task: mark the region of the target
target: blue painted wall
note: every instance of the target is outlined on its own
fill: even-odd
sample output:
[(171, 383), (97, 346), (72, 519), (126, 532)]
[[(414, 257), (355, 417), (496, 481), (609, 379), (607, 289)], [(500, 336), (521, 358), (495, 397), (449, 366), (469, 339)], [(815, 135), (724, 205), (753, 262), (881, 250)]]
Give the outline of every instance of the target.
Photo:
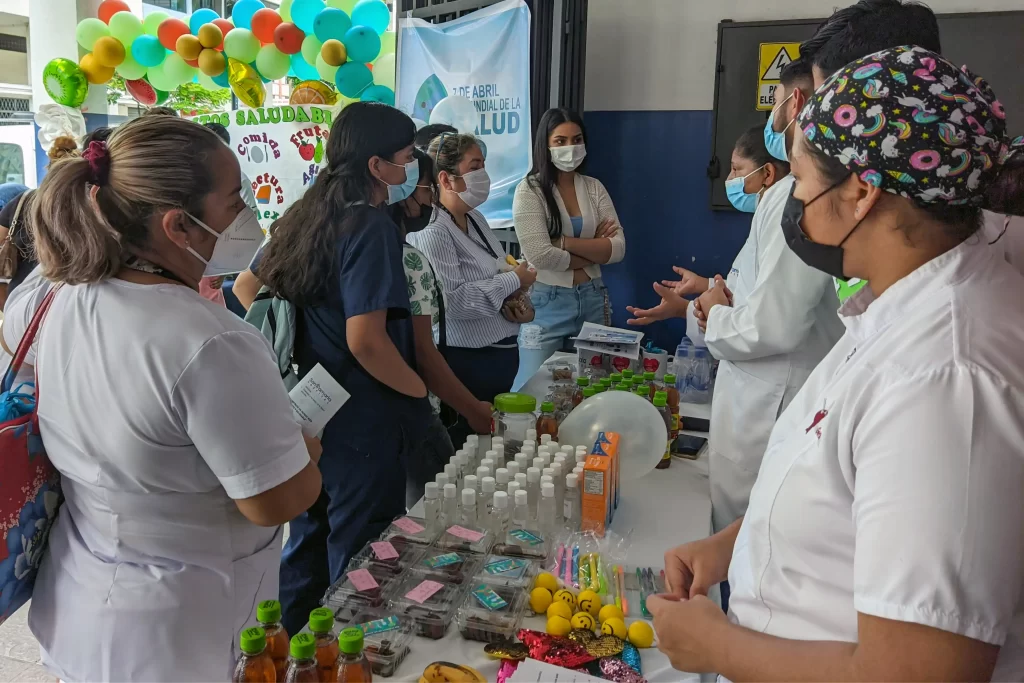
[[(601, 269), (612, 302), (613, 324), (624, 327), (628, 316), (626, 305), (654, 306), (659, 300), (650, 285), (655, 281), (676, 278), (670, 267), (677, 264), (703, 275), (727, 274), (750, 229), (751, 215), (730, 211), (711, 211), (709, 204), (710, 182), (705, 172), (711, 153), (712, 111), (589, 111), (585, 113), (588, 139), (587, 174), (599, 178), (609, 190), (627, 237), (627, 254), (622, 263)], [(663, 348), (673, 350), (685, 332), (684, 320), (660, 322), (645, 329), (647, 337)]]

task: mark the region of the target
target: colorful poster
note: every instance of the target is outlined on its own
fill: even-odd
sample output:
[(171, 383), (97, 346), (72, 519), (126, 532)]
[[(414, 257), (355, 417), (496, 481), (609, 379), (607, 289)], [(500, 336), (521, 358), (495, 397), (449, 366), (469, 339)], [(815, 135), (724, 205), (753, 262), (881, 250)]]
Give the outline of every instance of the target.
[[(399, 22), (396, 106), (423, 123), (435, 123), (446, 118), (463, 132), (476, 134), (485, 146), (486, 164), (492, 183), (490, 199), (480, 207), (493, 228), (507, 228), (512, 226), (512, 200), (517, 185), (530, 169), (532, 142), (530, 123), (530, 13), (524, 0), (505, 0), (452, 21), (436, 24), (413, 18), (401, 18)], [(458, 104), (468, 99), (476, 110), (475, 116), (462, 117)]]
[(242, 172), (249, 178), (257, 203), (259, 219), (264, 231), (293, 203), (302, 195), (326, 162), (326, 150), (330, 127), (340, 108), (319, 107), (310, 105), (296, 106), (282, 106), (240, 110), (192, 117), (197, 123), (218, 122), (227, 127), (231, 140), (230, 146), (237, 156)]

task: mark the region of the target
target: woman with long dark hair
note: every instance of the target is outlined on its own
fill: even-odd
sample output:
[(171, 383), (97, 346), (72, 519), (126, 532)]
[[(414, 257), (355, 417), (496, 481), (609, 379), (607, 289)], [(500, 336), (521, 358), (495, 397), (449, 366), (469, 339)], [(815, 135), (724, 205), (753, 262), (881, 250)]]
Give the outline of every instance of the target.
[(544, 361), (580, 331), (585, 322), (607, 324), (610, 309), (599, 265), (620, 262), (625, 255), (625, 238), (611, 199), (601, 181), (580, 173), (586, 153), (586, 132), (580, 115), (568, 109), (556, 108), (547, 111), (539, 122), (534, 144), (534, 167), (516, 190), (513, 207), (515, 229), (524, 255), (537, 269), (537, 282), (530, 295), (537, 315), (531, 324), (523, 325), (519, 335), (520, 363), (513, 389), (517, 390), (530, 379)]
[(285, 627), (297, 633), (331, 582), (339, 578), (350, 556), (404, 510), (407, 457), (430, 418), (426, 387), (416, 371), (416, 354), (410, 304), (402, 262), (402, 234), (383, 207), (408, 199), (417, 186), (419, 166), (413, 155), (414, 124), (408, 116), (389, 106), (375, 103), (353, 103), (340, 112), (328, 140), (327, 165), (303, 197), (275, 222), (257, 273), (274, 294), (293, 303), (299, 312), (295, 356), (302, 377), (319, 363), (352, 395), (326, 426), (323, 435), (323, 492), (315, 505), (292, 521), (282, 561), (281, 590)]

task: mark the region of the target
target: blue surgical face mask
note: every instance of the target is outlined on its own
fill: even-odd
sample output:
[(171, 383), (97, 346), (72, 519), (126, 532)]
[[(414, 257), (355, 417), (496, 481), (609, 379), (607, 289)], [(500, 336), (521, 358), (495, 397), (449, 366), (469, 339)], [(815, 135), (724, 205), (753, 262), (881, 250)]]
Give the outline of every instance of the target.
[(786, 142), (785, 135), (789, 127), (794, 124), (795, 118), (780, 132), (776, 132), (773, 127), (776, 113), (796, 92), (793, 93), (773, 109), (767, 122), (764, 129), (764, 140), (767, 150), (773, 157), (784, 161), (788, 161), (788, 155), (786, 149)]
[(759, 198), (759, 192), (755, 193), (747, 193), (745, 190), (745, 182), (748, 177), (764, 169), (765, 165), (759, 168), (743, 177), (737, 177), (726, 181), (725, 186), (727, 196), (731, 204), (738, 210), (742, 212), (755, 213)]
[[(406, 173), (406, 179), (401, 185), (391, 185), (380, 179), (387, 185), (388, 193), (387, 205), (392, 205), (409, 197), (415, 192), (419, 178), (419, 161), (415, 159), (404, 165)], [(403, 166), (403, 165), (384, 160), (387, 163), (394, 166)]]

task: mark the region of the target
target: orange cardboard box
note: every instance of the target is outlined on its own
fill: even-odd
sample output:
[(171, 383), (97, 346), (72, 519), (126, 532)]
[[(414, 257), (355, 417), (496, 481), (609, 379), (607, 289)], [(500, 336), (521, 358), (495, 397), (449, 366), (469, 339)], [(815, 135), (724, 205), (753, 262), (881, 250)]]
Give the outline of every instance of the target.
[(581, 530), (586, 531), (591, 531), (600, 537), (604, 535), (609, 519), (610, 508), (614, 501), (612, 473), (612, 458), (599, 455), (589, 455), (584, 463), (582, 494), (582, 511)]
[(612, 460), (611, 474), (612, 484), (612, 492), (611, 505), (607, 521), (609, 525), (619, 502), (619, 487), (620, 483), (619, 452), (620, 435), (615, 432), (600, 432), (592, 450), (592, 455), (607, 456)]

